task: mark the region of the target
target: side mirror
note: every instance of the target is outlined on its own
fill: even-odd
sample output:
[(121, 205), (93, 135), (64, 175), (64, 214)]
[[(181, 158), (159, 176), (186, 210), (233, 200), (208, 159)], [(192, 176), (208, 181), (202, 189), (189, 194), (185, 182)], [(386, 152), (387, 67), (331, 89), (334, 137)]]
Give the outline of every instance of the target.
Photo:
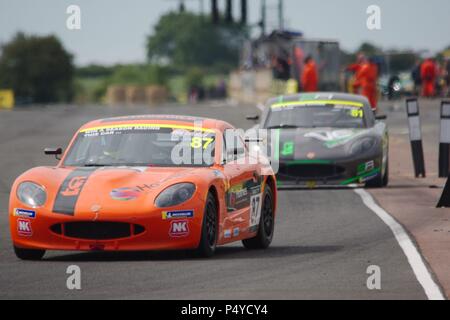
[(258, 116), (260, 115), (248, 115), (250, 116), (246, 116), (246, 119), (250, 121), (258, 121), (260, 117)]
[(376, 115), (375, 118), (377, 120), (386, 120), (387, 119), (387, 115)]
[(45, 154), (48, 155), (54, 155), (57, 160), (61, 160), (60, 155), (62, 155), (62, 148), (45, 148), (44, 151)]

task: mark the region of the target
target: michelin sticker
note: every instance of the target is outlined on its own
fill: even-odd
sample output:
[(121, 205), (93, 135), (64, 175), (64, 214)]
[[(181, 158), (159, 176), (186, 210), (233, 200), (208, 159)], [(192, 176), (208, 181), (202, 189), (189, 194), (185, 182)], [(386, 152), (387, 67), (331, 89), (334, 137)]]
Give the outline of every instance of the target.
[(163, 220), (174, 219), (178, 219), (193, 218), (194, 216), (194, 211), (192, 210), (184, 210), (182, 211), (166, 211), (162, 212), (162, 218)]
[(34, 219), (36, 216), (36, 212), (32, 210), (18, 209), (17, 207), (14, 211), (14, 216), (25, 218), (29, 218)]

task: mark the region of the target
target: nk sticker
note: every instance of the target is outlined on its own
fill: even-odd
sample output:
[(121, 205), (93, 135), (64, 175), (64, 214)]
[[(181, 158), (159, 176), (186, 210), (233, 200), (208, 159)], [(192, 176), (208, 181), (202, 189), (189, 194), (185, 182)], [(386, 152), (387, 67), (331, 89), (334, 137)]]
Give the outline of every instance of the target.
[(17, 222), (18, 234), (21, 236), (25, 236), (27, 237), (32, 236), (32, 232), (31, 221), (26, 219), (18, 219)]

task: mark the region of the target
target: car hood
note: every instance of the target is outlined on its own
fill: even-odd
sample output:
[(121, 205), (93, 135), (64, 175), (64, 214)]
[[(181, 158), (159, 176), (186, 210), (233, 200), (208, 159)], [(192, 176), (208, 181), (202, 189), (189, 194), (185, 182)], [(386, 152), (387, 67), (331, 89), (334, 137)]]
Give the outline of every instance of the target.
[(312, 129), (299, 128), (295, 129), (279, 129), (279, 158), (281, 162), (295, 160), (317, 161), (324, 160), (336, 160), (350, 157), (349, 149), (355, 141), (367, 136), (373, 135), (370, 129), (347, 129), (325, 128), (316, 128)]
[(183, 182), (190, 182), (198, 175), (205, 175), (204, 171), (209, 171), (209, 168), (189, 168), (125, 167), (85, 168), (41, 167), (30, 170), (17, 180), (24, 181), (32, 181), (46, 187), (48, 200), (46, 205), (51, 212), (68, 215), (91, 215), (96, 211), (114, 214), (118, 217), (122, 214), (129, 214), (131, 208), (137, 214), (141, 213), (153, 205), (155, 197), (164, 189), (173, 184)]

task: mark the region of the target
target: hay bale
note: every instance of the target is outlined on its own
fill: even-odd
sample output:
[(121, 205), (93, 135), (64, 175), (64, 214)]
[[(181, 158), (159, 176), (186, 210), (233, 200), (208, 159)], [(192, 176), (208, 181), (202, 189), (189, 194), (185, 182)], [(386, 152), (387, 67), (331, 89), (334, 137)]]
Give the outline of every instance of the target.
[(126, 103), (132, 105), (137, 104), (141, 104), (145, 103), (146, 99), (146, 92), (144, 87), (140, 86), (127, 86), (126, 89)]
[(124, 104), (126, 100), (126, 89), (124, 86), (120, 86), (114, 85), (115, 86), (110, 86), (107, 88), (106, 97), (106, 103), (109, 105), (113, 105)]
[(169, 96), (169, 93), (167, 88), (163, 86), (153, 85), (145, 87), (145, 91), (146, 103), (150, 105), (166, 102)]

